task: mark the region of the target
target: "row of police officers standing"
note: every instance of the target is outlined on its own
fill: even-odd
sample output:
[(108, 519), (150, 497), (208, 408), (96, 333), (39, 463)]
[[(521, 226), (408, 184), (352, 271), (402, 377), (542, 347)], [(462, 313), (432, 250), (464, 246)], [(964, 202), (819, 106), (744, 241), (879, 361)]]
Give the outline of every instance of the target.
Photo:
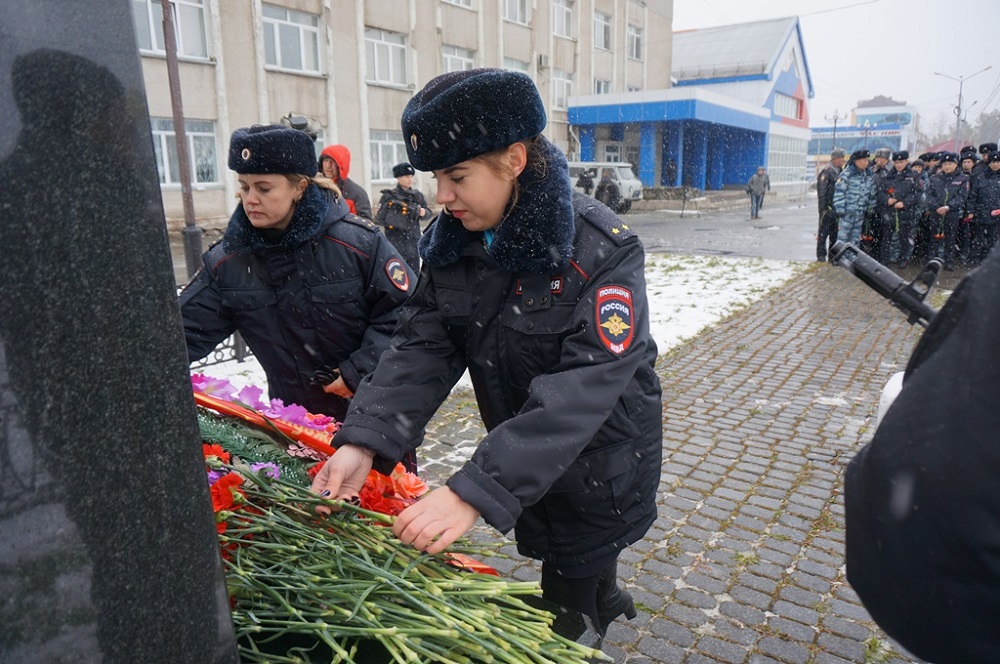
[(856, 244), (881, 263), (905, 268), (913, 259), (940, 258), (947, 270), (954, 270), (957, 262), (972, 267), (981, 263), (996, 243), (1000, 232), (1000, 152), (996, 143), (983, 143), (978, 149), (968, 145), (959, 152), (925, 153), (912, 162), (906, 150), (893, 152), (884, 148), (875, 151), (873, 160), (868, 149), (858, 149), (849, 155), (839, 147), (832, 151), (830, 164), (819, 173), (817, 180), (819, 223), (817, 242), (817, 260), (824, 261), (829, 258), (829, 247), (837, 240)]

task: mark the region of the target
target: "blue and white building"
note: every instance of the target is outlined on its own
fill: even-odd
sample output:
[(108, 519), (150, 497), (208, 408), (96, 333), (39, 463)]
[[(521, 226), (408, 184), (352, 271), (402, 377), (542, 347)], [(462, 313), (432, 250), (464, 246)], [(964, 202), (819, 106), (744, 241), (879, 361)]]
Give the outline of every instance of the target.
[(773, 184), (800, 182), (807, 178), (807, 156), (810, 137), (808, 101), (814, 94), (798, 17), (679, 32), (673, 34), (672, 88), (580, 96), (569, 99), (569, 121), (579, 140), (579, 160), (619, 160), (633, 162), (645, 186), (687, 186), (708, 190), (743, 186), (761, 164), (767, 168)]

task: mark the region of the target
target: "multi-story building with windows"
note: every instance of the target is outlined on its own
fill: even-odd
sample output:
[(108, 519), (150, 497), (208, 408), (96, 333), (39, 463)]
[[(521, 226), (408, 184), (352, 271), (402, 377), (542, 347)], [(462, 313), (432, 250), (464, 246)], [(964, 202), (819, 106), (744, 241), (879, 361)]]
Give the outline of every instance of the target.
[[(567, 117), (573, 95), (610, 94), (669, 88), (670, 84), (673, 0), (170, 0), (174, 13), (187, 142), (190, 153), (195, 209), (201, 225), (222, 226), (234, 207), (235, 179), (226, 166), (228, 139), (234, 129), (256, 123), (272, 123), (291, 112), (315, 118), (323, 128), (317, 144), (343, 143), (352, 151), (351, 177), (377, 198), (378, 190), (392, 185), (391, 166), (406, 159), (399, 119), (406, 103), (430, 78), (445, 72), (487, 66), (524, 70), (536, 81), (549, 114), (545, 136), (573, 156), (581, 153), (580, 136)], [(163, 39), (161, 0), (132, 0), (166, 214), (171, 227), (179, 227), (183, 218), (175, 140)], [(600, 137), (603, 152), (638, 162), (639, 141), (629, 131)], [(433, 180), (421, 175), (416, 185), (433, 197)]]

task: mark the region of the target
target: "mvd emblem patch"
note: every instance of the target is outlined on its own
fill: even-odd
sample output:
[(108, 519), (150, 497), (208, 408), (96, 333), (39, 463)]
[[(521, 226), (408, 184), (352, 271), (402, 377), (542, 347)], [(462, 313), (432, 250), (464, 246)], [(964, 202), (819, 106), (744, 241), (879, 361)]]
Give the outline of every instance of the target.
[(617, 285), (609, 285), (598, 288), (596, 302), (596, 328), (602, 344), (610, 351), (616, 355), (622, 355), (629, 348), (634, 337), (634, 312), (632, 292), (628, 289)]
[(406, 269), (402, 261), (398, 258), (390, 258), (385, 265), (385, 270), (390, 280), (396, 288), (404, 292), (408, 291), (409, 287), (409, 277)]

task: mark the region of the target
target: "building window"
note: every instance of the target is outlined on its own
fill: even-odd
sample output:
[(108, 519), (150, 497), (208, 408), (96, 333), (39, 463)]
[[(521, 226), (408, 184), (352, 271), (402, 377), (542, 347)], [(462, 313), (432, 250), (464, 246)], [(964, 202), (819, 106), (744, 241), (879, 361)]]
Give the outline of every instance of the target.
[(407, 80), (406, 71), (406, 40), (404, 35), (374, 28), (366, 28), (367, 81), (375, 83), (382, 83), (396, 85), (405, 85)]
[(503, 0), (504, 5), (503, 15), (504, 19), (510, 21), (522, 24), (528, 24), (528, 19), (527, 0)]
[(557, 36), (569, 38), (573, 38), (572, 29), (572, 20), (573, 4), (572, 0), (553, 0), (552, 6), (553, 12), (553, 33)]
[(472, 8), (473, 4), (473, 0), (442, 0), (446, 3), (456, 5), (469, 8)]
[(529, 73), (530, 62), (504, 57), (503, 62), (503, 68), (520, 72)]
[(263, 9), (263, 24), (266, 65), (285, 70), (315, 73), (320, 73), (319, 34), (319, 16), (298, 11), (264, 4)]
[(802, 119), (801, 101), (791, 96), (775, 92), (774, 111), (778, 116), (794, 119)]
[(552, 75), (553, 99), (553, 106), (556, 108), (565, 109), (568, 105), (568, 98), (573, 95), (572, 86), (572, 75), (568, 72), (561, 70), (553, 70)]
[[(185, 128), (189, 157), (192, 171), (190, 180), (195, 184), (215, 184), (219, 183), (216, 144), (215, 123), (211, 121), (193, 120), (185, 120)], [(175, 131), (172, 119), (162, 118), (150, 118), (155, 156), (161, 185), (180, 185), (180, 172)]]
[(628, 25), (627, 54), (630, 59), (638, 60), (642, 60), (642, 29), (632, 25)]
[(607, 94), (611, 92), (611, 81), (607, 80), (599, 79), (594, 79), (594, 94)]
[(611, 49), (611, 40), (612, 30), (611, 15), (599, 12), (594, 12), (594, 48), (609, 50)]
[(772, 182), (789, 182), (802, 180), (807, 178), (807, 160), (808, 140), (772, 134), (769, 143), (769, 149), (767, 161), (769, 175)]
[(618, 143), (609, 143), (604, 145), (604, 161), (618, 163), (622, 161), (622, 146)]
[(378, 181), (393, 181), (392, 169), (394, 165), (408, 161), (408, 157), (406, 151), (402, 133), (397, 131), (371, 130), (370, 135), (370, 178), (373, 182)]
[[(202, 0), (171, 0), (178, 54), (185, 57), (207, 59), (208, 54), (204, 5)], [(161, 0), (132, 0), (133, 18), (140, 50), (165, 55), (162, 24), (163, 18)]]
[(442, 48), (442, 59), (443, 73), (469, 70), (474, 67), (474, 51), (454, 46), (444, 45)]

